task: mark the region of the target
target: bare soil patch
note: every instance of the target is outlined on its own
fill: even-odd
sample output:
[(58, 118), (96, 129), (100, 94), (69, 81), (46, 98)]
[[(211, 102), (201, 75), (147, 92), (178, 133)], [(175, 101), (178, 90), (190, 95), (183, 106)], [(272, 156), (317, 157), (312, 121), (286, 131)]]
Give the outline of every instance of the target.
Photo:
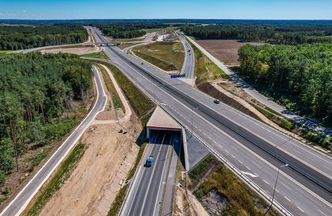
[[(112, 125), (96, 125), (89, 128), (82, 138), (82, 142), (89, 146), (78, 165), (69, 178), (57, 193), (50, 200), (42, 211), (41, 215), (106, 215), (110, 208), (111, 204), (120, 188), (123, 181), (126, 177), (129, 170), (134, 162), (138, 152), (138, 147), (135, 143), (136, 138), (141, 130), (141, 124), (135, 120), (120, 125), (116, 124)], [(119, 133), (119, 130), (125, 128), (128, 134)]]
[(199, 44), (203, 47), (215, 57), (219, 60), (223, 62), (224, 62), (225, 65), (230, 66), (238, 66), (241, 64), (238, 60), (238, 51), (240, 47), (246, 44), (258, 45), (262, 45), (264, 43), (257, 43), (249, 42), (251, 43), (245, 42), (247, 43), (236, 41), (238, 40), (197, 40), (198, 45)]
[(219, 91), (209, 83), (207, 82), (203, 82), (198, 85), (197, 88), (203, 92), (207, 93), (208, 94), (213, 97), (218, 99), (224, 103), (250, 116), (259, 120), (260, 120), (257, 116), (256, 114), (249, 110), (240, 103), (232, 98), (223, 93), (224, 92)]
[(209, 215), (197, 198), (188, 190), (187, 191), (183, 188), (182, 188), (178, 186), (176, 187), (175, 200), (173, 214), (175, 216), (207, 216)]
[(62, 48), (46, 49), (39, 51), (44, 54), (45, 53), (53, 53), (51, 54), (58, 53), (66, 53), (80, 55), (90, 53), (98, 52), (99, 50), (99, 48), (98, 47), (90, 46), (86, 46), (82, 47), (78, 47)]

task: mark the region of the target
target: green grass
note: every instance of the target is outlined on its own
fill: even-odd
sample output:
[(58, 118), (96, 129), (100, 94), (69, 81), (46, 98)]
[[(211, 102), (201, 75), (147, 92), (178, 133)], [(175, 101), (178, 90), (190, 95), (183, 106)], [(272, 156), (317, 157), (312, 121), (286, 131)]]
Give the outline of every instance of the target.
[(192, 179), (197, 180), (202, 177), (201, 174), (211, 166), (211, 161), (212, 163), (214, 159), (215, 161), (215, 157), (213, 155), (209, 154), (202, 160), (192, 168), (189, 172), (189, 177)]
[(56, 119), (55, 119), (46, 124), (46, 133), (48, 138), (58, 140), (62, 138), (72, 129), (77, 125), (81, 119), (77, 116), (76, 116), (72, 118)]
[[(209, 193), (211, 190), (216, 189), (217, 191), (225, 196), (228, 202), (226, 207), (222, 215), (253, 215), (257, 216), (264, 215), (265, 210), (270, 205), (264, 201), (259, 195), (252, 190), (235, 175), (224, 165), (222, 164), (217, 167), (216, 171), (209, 174), (202, 182), (194, 193), (197, 198), (201, 198)], [(272, 208), (267, 215), (278, 215)], [(209, 167), (206, 167), (207, 170)]]
[(147, 98), (127, 77), (115, 66), (111, 64), (105, 64), (112, 72), (117, 82), (122, 89), (125, 95), (129, 101), (135, 112), (138, 116), (140, 118), (155, 106), (152, 102), (152, 101)]
[(103, 52), (92, 52), (94, 53), (84, 54), (80, 56), (83, 57), (94, 58), (109, 59), (109, 57)]
[(83, 156), (86, 149), (86, 145), (80, 143), (80, 144), (76, 145), (72, 151), (65, 160), (66, 161), (63, 161), (58, 169), (53, 175), (48, 183), (41, 190), (38, 195), (36, 199), (25, 215), (32, 216), (39, 215), (40, 212), (45, 205), (54, 194), (57, 190), (58, 191), (61, 186), (65, 181), (65, 180), (69, 178), (72, 171), (76, 166), (81, 158)]
[(209, 80), (222, 79), (220, 78), (229, 80), (230, 78), (225, 72), (216, 65), (206, 56), (198, 49), (191, 43), (190, 43), (194, 50), (195, 58), (195, 75), (197, 78), (196, 82), (199, 83), (203, 81)]
[(0, 54), (7, 54), (15, 52), (16, 51), (8, 50), (0, 50)]
[(30, 172), (32, 172), (36, 166), (38, 166), (42, 160), (46, 158), (48, 156), (48, 152), (47, 151), (44, 151), (40, 152), (37, 154), (31, 157), (26, 159), (27, 162), (31, 162)]
[(122, 109), (123, 111), (123, 105), (117, 92), (108, 73), (103, 67), (99, 67), (102, 73), (103, 78), (107, 88), (111, 95), (115, 108), (116, 109)]
[[(127, 184), (121, 188), (112, 204), (111, 208), (108, 213), (108, 216), (114, 216), (118, 215), (118, 213), (121, 207), (123, 202), (126, 195), (129, 184)], [(131, 179), (132, 179), (138, 166), (144, 152), (146, 145), (146, 143), (144, 143), (140, 148), (134, 165), (130, 170), (127, 175), (126, 181), (127, 179), (127, 181)]]
[(150, 44), (143, 46), (139, 46), (132, 49), (133, 52), (138, 56), (156, 66), (159, 67), (164, 70), (169, 71), (173, 71), (175, 70), (180, 71), (182, 67), (184, 60), (184, 49), (181, 43), (179, 42), (157, 42), (155, 43)]

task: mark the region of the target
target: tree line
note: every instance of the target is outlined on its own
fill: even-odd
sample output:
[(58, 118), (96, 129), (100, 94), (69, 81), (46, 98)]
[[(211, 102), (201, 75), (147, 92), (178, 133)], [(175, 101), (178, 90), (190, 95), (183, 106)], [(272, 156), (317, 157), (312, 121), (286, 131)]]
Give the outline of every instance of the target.
[(63, 54), (47, 54), (31, 53), (26, 55), (20, 54), (0, 55), (0, 159), (0, 185), (3, 184), (4, 176), (12, 171), (15, 166), (15, 158), (25, 152), (29, 148), (47, 145), (53, 138), (61, 138), (70, 128), (64, 123), (66, 119), (63, 114), (71, 109), (72, 100), (82, 100), (92, 85), (91, 68), (91, 63), (73, 55)]
[(46, 25), (30, 26), (26, 25), (22, 26), (0, 26), (0, 50), (14, 50), (27, 49), (36, 47), (57, 45), (66, 44), (72, 44), (84, 42), (88, 39), (88, 35), (86, 31), (82, 25), (74, 24), (54, 24), (52, 25)]
[(97, 23), (91, 24), (94, 26), (100, 29), (105, 35), (115, 38), (131, 38), (140, 37), (146, 34), (146, 32), (141, 29), (162, 28), (169, 26), (167, 25), (162, 23), (146, 22), (122, 22), (120, 23)]
[(332, 23), (314, 23), (310, 25), (298, 24), (286, 24), (288, 23), (276, 24), (257, 23), (228, 23), (204, 26), (202, 25), (193, 25), (185, 26), (181, 29), (186, 34), (194, 37), (198, 39), (233, 39), (245, 42), (253, 41), (258, 42), (264, 42), (276, 44), (289, 44), (320, 43), (332, 43)]
[(268, 45), (260, 46), (244, 45), (239, 51), (239, 56), (241, 64), (240, 69), (240, 75), (257, 86), (260, 90), (265, 91), (285, 104), (291, 109), (299, 110), (306, 115), (320, 120), (326, 125), (332, 127), (332, 44), (306, 44), (304, 45)]

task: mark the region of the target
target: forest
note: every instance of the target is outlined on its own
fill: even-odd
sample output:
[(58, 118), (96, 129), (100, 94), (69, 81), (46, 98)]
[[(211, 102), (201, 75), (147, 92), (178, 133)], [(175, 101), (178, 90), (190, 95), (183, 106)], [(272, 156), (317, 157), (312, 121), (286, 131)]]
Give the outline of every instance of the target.
[(14, 54), (0, 55), (0, 164), (0, 185), (4, 184), (4, 177), (12, 172), (16, 166), (15, 158), (17, 158), (30, 148), (36, 148), (47, 145), (54, 139), (62, 138), (71, 128), (67, 125), (69, 117), (64, 114), (72, 109), (74, 101), (82, 101), (86, 96), (89, 89), (91, 89), (92, 84), (91, 63), (73, 55), (63, 54), (47, 54), (31, 53), (29, 54)]
[(267, 45), (259, 46), (245, 45), (239, 51), (239, 56), (241, 64), (240, 69), (240, 75), (254, 85), (261, 91), (267, 93), (284, 104), (292, 110), (298, 110), (305, 115), (319, 120), (327, 126), (332, 127), (332, 44), (304, 44), (302, 45)]
[(93, 23), (92, 25), (98, 28), (100, 28), (103, 33), (104, 34), (111, 37), (116, 38), (131, 38), (140, 37), (146, 34), (146, 32), (142, 29), (163, 28), (169, 26), (167, 25), (159, 22), (153, 23), (155, 22), (123, 22), (119, 23)]
[(233, 39), (245, 42), (265, 42), (275, 44), (287, 44), (292, 45), (310, 43), (332, 43), (332, 22), (293, 23), (289, 22), (274, 22), (270, 23), (260, 22), (249, 22), (241, 23), (228, 22), (224, 23), (220, 23), (213, 25), (188, 25), (181, 28), (188, 35), (202, 40), (207, 39)]
[(0, 26), (0, 50), (14, 50), (27, 49), (36, 47), (69, 44), (82, 43), (88, 39), (88, 35), (86, 31), (82, 25), (66, 23), (67, 24), (37, 25), (13, 25), (5, 26), (7, 25)]

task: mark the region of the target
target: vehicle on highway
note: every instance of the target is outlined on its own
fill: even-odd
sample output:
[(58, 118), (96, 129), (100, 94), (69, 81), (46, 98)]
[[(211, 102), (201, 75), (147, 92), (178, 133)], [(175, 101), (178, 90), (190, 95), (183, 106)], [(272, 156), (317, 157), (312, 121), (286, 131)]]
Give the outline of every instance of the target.
[(151, 156), (147, 157), (147, 158), (144, 166), (147, 167), (151, 167), (153, 163), (153, 158), (154, 157)]
[(220, 104), (220, 101), (217, 99), (215, 99), (214, 102), (216, 104)]

